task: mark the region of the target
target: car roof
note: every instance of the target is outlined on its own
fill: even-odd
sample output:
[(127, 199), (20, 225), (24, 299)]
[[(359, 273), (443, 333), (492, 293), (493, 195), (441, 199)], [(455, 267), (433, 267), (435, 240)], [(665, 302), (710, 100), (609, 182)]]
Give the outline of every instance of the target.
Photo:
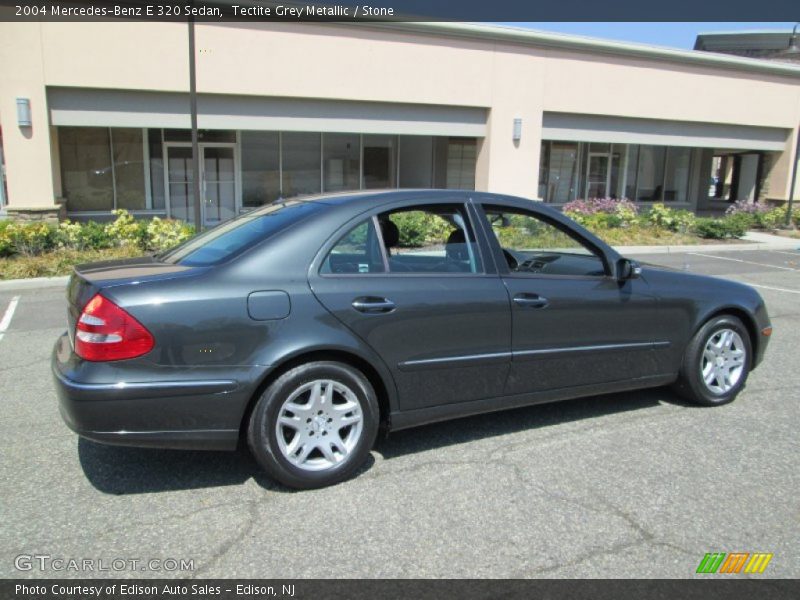
[(275, 201), (310, 202), (315, 202), (337, 206), (346, 205), (356, 207), (360, 205), (375, 206), (377, 201), (381, 203), (422, 197), (434, 199), (439, 198), (468, 198), (477, 192), (470, 190), (434, 189), (418, 188), (420, 189), (403, 189), (367, 190), (327, 193), (295, 197), (289, 200), (281, 200)]

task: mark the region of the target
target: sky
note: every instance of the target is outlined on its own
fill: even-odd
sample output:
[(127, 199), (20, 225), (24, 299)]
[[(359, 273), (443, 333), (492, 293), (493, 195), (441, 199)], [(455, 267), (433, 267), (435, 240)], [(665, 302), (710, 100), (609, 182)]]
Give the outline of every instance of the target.
[(790, 32), (795, 23), (779, 22), (636, 22), (629, 23), (621, 22), (549, 22), (526, 23), (498, 23), (498, 24), (593, 37), (686, 49), (692, 49), (697, 33), (770, 29), (775, 29)]

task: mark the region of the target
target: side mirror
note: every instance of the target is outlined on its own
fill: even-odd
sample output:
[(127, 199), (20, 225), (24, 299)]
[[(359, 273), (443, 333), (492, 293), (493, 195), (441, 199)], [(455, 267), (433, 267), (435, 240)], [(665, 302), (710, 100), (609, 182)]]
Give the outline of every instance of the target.
[(509, 227), (511, 223), (509, 218), (504, 214), (497, 213), (488, 215), (488, 218), (492, 226), (496, 226), (504, 228)]
[(640, 277), (642, 270), (640, 265), (631, 259), (623, 258), (618, 261), (617, 268), (617, 280), (622, 281), (633, 279), (636, 279)]

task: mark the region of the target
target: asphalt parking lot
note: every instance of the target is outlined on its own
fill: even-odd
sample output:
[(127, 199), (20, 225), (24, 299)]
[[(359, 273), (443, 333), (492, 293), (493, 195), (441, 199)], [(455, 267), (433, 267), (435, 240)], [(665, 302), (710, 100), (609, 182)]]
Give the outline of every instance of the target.
[[(763, 577), (800, 577), (800, 352), (800, 251), (705, 252), (636, 257), (645, 260), (756, 285), (767, 302), (775, 330), (766, 359), (734, 404), (712, 409), (689, 406), (665, 389), (604, 396), (465, 419), (392, 434), (377, 445), (369, 465), (355, 479), (329, 489), (295, 493), (276, 487), (245, 453), (208, 453), (115, 448), (80, 440), (61, 423), (49, 371), (50, 349), (66, 323), (63, 289), (0, 291), (0, 319), (15, 296), (19, 301), (0, 342), (0, 431), (3, 459), (0, 468), (0, 577), (121, 576), (248, 577), (281, 578), (306, 577), (692, 577), (705, 552), (767, 552), (775, 554)], [(189, 572), (131, 571), (94, 573), (14, 568), (18, 555), (45, 555), (62, 559), (194, 560)]]

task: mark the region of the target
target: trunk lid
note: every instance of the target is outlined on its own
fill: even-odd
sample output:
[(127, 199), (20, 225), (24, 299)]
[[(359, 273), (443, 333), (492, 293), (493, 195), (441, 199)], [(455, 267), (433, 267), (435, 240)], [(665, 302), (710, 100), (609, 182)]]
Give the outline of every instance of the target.
[(77, 322), (83, 309), (92, 297), (102, 290), (118, 286), (143, 283), (196, 275), (208, 270), (208, 267), (195, 267), (164, 263), (153, 257), (148, 256), (137, 258), (112, 260), (76, 265), (67, 286), (67, 318), (70, 340), (74, 349), (74, 336)]

